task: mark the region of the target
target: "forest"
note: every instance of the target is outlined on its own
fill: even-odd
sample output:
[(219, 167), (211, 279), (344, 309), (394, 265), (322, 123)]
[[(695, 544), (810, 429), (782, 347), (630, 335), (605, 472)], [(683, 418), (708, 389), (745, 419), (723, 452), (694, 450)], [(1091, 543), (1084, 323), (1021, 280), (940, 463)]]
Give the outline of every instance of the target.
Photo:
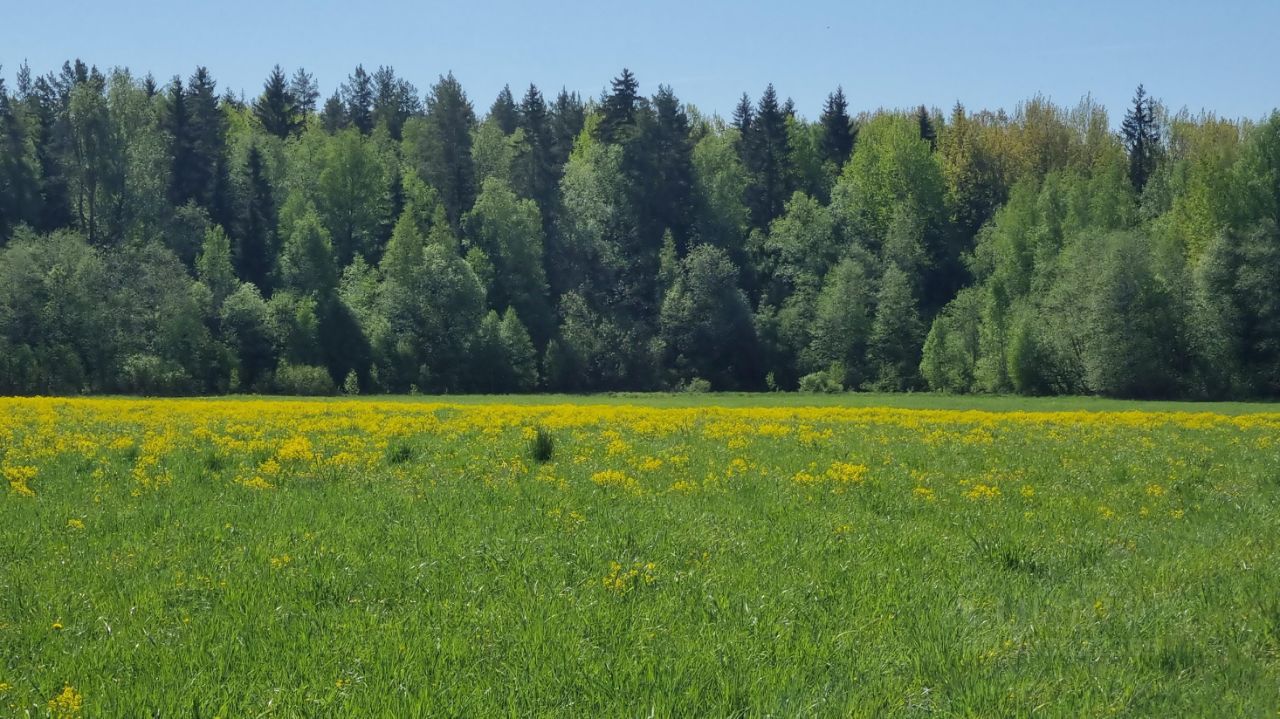
[(437, 393), (591, 392), (633, 390), (945, 391), (959, 393), (1084, 394), (1142, 398), (1259, 398), (1280, 396), (1280, 113), (1254, 120), (1170, 110), (1139, 87), (1118, 124), (1090, 97), (1068, 107), (1037, 95), (1010, 111), (920, 108), (856, 111), (837, 87), (811, 122), (769, 84), (755, 99), (745, 93), (730, 119), (704, 114), (663, 84), (649, 97), (626, 69), (597, 97), (506, 88), (481, 112), (451, 72), (422, 92), (390, 67), (357, 68), (327, 100), (311, 73), (273, 68), (256, 98), (220, 92), (208, 68), (163, 83), (116, 68), (105, 73), (78, 60), (39, 76), (23, 63), (11, 84), (0, 77), (0, 394)]

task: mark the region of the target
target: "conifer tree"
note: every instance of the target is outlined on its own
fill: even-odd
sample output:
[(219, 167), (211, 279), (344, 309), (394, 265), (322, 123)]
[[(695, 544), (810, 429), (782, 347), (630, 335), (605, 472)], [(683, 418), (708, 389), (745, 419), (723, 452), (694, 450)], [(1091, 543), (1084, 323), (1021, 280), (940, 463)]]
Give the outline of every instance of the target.
[(1122, 122), (1121, 131), (1122, 138), (1129, 157), (1129, 178), (1136, 192), (1141, 193), (1155, 169), (1160, 147), (1159, 127), (1155, 113), (1154, 101), (1146, 93), (1144, 86), (1140, 84), (1137, 89), (1130, 109)]
[(234, 257), (237, 274), (243, 281), (253, 283), (266, 295), (270, 294), (270, 275), (275, 262), (277, 214), (272, 188), (268, 179), (261, 151), (256, 143), (249, 148), (244, 165), (239, 174), (237, 185), (236, 215), (233, 230), (235, 237)]
[(819, 120), (822, 129), (821, 133), (820, 150), (823, 161), (831, 163), (838, 171), (851, 155), (855, 139), (852, 121), (848, 113), (848, 105), (841, 86), (833, 93), (828, 95)]
[(472, 131), (477, 123), (474, 111), (459, 81), (450, 72), (433, 85), (426, 101), (425, 131), (418, 140), (419, 175), (438, 191), (450, 224), (457, 230), (461, 217), (474, 201), (476, 190), (475, 166), (472, 154)]
[(398, 141), (405, 122), (408, 118), (421, 112), (417, 89), (409, 82), (396, 76), (393, 67), (381, 66), (373, 75), (374, 94), (372, 104), (372, 122), (374, 127), (385, 126), (391, 137)]
[(610, 92), (603, 98), (601, 110), (602, 119), (598, 127), (599, 137), (606, 143), (624, 143), (634, 126), (638, 99), (638, 82), (629, 69), (624, 68), (621, 74), (612, 80)]
[(550, 232), (553, 215), (558, 179), (553, 156), (553, 140), (546, 104), (541, 93), (535, 85), (531, 84), (520, 104), (518, 115), (519, 126), (523, 131), (527, 150), (521, 159), (523, 167), (518, 174), (519, 193), (536, 202), (542, 215), (545, 230)]
[(759, 102), (748, 132), (742, 140), (745, 150), (744, 163), (752, 179), (748, 192), (748, 205), (754, 226), (764, 229), (783, 212), (786, 203), (794, 189), (794, 178), (787, 126), (787, 117), (780, 106), (773, 85), (769, 83)]
[(577, 93), (570, 93), (562, 89), (558, 95), (550, 113), (550, 120), (552, 143), (552, 157), (558, 180), (573, 148), (574, 143), (581, 132), (585, 122), (585, 108)]
[(276, 65), (265, 82), (262, 94), (253, 103), (253, 113), (266, 132), (281, 138), (285, 138), (301, 130), (302, 119), (298, 110), (298, 102), (280, 66)]
[(509, 135), (515, 132), (519, 125), (518, 111), (512, 94), (509, 85), (504, 86), (489, 109), (488, 118), (496, 123), (505, 135)]
[(347, 120), (363, 134), (369, 134), (374, 126), (373, 106), (374, 100), (374, 91), (372, 79), (362, 65), (358, 65), (341, 88), (341, 96)]
[(317, 109), (317, 102), (320, 95), (317, 82), (312, 74), (300, 67), (294, 73), (290, 80), (289, 91), (294, 97), (296, 109), (303, 119), (315, 113)]
[(321, 125), (328, 134), (335, 134), (350, 124), (343, 101), (339, 92), (335, 91), (326, 101), (321, 113)]
[(923, 104), (918, 107), (916, 114), (916, 118), (919, 129), (920, 138), (928, 142), (930, 147), (930, 151), (936, 151), (937, 147), (937, 133), (930, 114), (926, 107)]

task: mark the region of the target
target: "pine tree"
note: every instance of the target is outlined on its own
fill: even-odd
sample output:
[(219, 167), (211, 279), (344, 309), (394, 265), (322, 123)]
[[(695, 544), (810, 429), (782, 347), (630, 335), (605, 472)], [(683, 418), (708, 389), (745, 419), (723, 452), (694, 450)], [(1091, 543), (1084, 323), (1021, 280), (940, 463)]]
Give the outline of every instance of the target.
[(1124, 144), (1129, 156), (1129, 178), (1136, 192), (1141, 193), (1155, 169), (1160, 147), (1160, 131), (1155, 114), (1154, 100), (1146, 94), (1144, 86), (1140, 84), (1136, 91), (1131, 108), (1122, 122), (1121, 133)]
[(392, 67), (380, 67), (373, 76), (374, 96), (372, 107), (372, 122), (375, 127), (384, 125), (393, 139), (399, 140), (404, 123), (408, 118), (421, 112), (417, 89), (409, 82), (396, 76)]
[(284, 71), (277, 64), (265, 82), (263, 92), (253, 103), (253, 113), (266, 132), (281, 138), (285, 138), (296, 133), (301, 129), (302, 121), (298, 109), (298, 102), (286, 80)]
[(373, 106), (374, 98), (373, 82), (370, 76), (364, 69), (362, 65), (358, 65), (341, 88), (341, 96), (348, 121), (362, 133), (368, 135), (372, 130), (374, 126)]
[(509, 85), (504, 85), (491, 107), (488, 114), (488, 118), (496, 123), (505, 135), (509, 135), (515, 132), (519, 124), (518, 112)]
[(822, 128), (820, 144), (820, 150), (823, 161), (832, 163), (837, 170), (843, 167), (852, 153), (855, 138), (852, 120), (848, 113), (848, 105), (841, 86), (833, 93), (828, 95), (819, 122)]

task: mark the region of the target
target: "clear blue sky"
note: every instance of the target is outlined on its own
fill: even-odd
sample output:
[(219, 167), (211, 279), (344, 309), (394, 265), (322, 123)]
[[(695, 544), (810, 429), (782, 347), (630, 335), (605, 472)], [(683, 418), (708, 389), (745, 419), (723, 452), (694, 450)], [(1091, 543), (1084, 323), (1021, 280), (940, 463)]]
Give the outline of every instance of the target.
[(1241, 0), (1234, 2), (1037, 2), (998, 0), (890, 2), (847, 1), (653, 0), (646, 2), (433, 2), (257, 0), (95, 2), (66, 0), (54, 3), (11, 2), (0, 26), (0, 62), (9, 81), (24, 58), (41, 74), (76, 56), (105, 69), (119, 64), (164, 80), (177, 73), (187, 77), (198, 63), (209, 67), (220, 86), (254, 96), (272, 65), (304, 66), (316, 75), (326, 96), (360, 62), (370, 69), (388, 63), (424, 92), (440, 73), (454, 71), (482, 113), (505, 82), (518, 94), (532, 81), (551, 97), (562, 85), (594, 97), (624, 65), (635, 71), (646, 95), (668, 83), (682, 100), (727, 116), (743, 90), (757, 97), (767, 82), (794, 99), (802, 116), (816, 117), (827, 92), (842, 84), (854, 110), (927, 104), (947, 109), (958, 99), (971, 108), (1009, 108), (1038, 92), (1070, 105), (1089, 92), (1110, 109), (1114, 125), (1139, 81), (1172, 108), (1207, 109), (1229, 117), (1261, 117), (1280, 104), (1279, 1)]

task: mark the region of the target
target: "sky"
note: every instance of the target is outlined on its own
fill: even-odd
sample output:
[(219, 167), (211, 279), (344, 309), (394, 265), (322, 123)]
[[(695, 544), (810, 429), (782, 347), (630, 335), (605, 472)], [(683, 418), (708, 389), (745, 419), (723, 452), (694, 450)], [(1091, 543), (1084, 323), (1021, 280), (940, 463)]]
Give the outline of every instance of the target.
[(1280, 66), (1275, 40), (1280, 17), (1278, 0), (1122, 2), (1040, 0), (882, 1), (845, 0), (650, 0), (646, 2), (530, 2), (521, 0), (432, 2), (255, 0), (114, 2), (62, 0), (56, 3), (11, 3), (0, 26), (0, 64), (9, 83), (23, 59), (41, 74), (76, 56), (103, 69), (121, 65), (161, 80), (207, 65), (222, 89), (255, 97), (272, 66), (304, 67), (316, 76), (326, 97), (359, 63), (370, 69), (389, 64), (424, 93), (441, 73), (454, 72), (481, 113), (507, 82), (518, 97), (533, 82), (550, 98), (562, 87), (595, 97), (624, 66), (633, 70), (647, 95), (666, 83), (684, 101), (727, 117), (744, 91), (756, 98), (771, 81), (781, 97), (792, 97), (801, 116), (816, 118), (828, 93), (842, 85), (853, 111), (925, 105), (948, 109), (958, 101), (970, 109), (1009, 109), (1039, 93), (1071, 106), (1087, 94), (1107, 106), (1116, 125), (1139, 82), (1172, 109), (1209, 110), (1220, 116), (1262, 118), (1280, 103)]

